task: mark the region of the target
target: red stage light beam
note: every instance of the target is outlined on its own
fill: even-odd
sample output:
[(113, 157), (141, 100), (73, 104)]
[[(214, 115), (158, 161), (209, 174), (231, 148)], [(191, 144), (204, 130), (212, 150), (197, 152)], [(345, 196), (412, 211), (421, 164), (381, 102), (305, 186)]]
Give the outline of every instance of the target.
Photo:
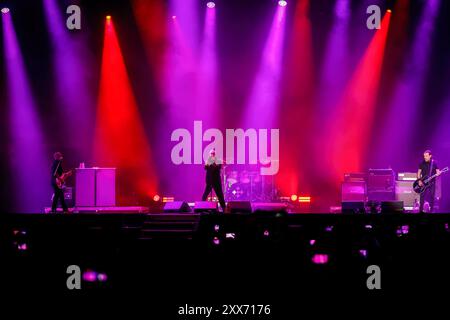
[(139, 194), (155, 194), (157, 190), (157, 177), (155, 172), (150, 149), (126, 69), (123, 57), (114, 26), (113, 19), (107, 18), (105, 22), (105, 30), (98, 103), (94, 154), (97, 164), (103, 166), (113, 166), (118, 168), (118, 174), (124, 176), (121, 187)]
[(336, 181), (340, 182), (345, 172), (357, 172), (363, 170), (363, 166), (370, 138), (379, 86), (387, 36), (389, 28), (391, 13), (387, 12), (384, 16), (381, 25), (381, 29), (377, 30), (353, 75), (334, 114), (335, 121), (332, 126), (329, 138), (328, 149), (336, 177)]
[(311, 172), (307, 165), (312, 165), (310, 144), (309, 137), (311, 130), (314, 89), (314, 64), (312, 42), (312, 29), (309, 14), (310, 0), (300, 0), (296, 5), (293, 28), (289, 43), (283, 79), (282, 98), (279, 114), (279, 120), (280, 126), (283, 130), (280, 136), (281, 141), (280, 156), (280, 170), (277, 176), (277, 185), (284, 194), (293, 194), (299, 191), (310, 192), (310, 184), (306, 173)]

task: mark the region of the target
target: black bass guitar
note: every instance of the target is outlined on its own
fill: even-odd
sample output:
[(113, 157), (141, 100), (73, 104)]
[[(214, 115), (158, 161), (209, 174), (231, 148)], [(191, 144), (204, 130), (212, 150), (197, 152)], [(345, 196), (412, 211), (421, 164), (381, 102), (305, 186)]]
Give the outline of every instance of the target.
[[(417, 179), (413, 184), (413, 188), (416, 193), (420, 194), (424, 192), (430, 185), (433, 180), (439, 175), (436, 174), (429, 177), (424, 177), (420, 179)], [(445, 167), (445, 168), (441, 170), (441, 174), (446, 172), (448, 171), (448, 167)], [(421, 185), (420, 186), (419, 181), (422, 181), (423, 184)]]

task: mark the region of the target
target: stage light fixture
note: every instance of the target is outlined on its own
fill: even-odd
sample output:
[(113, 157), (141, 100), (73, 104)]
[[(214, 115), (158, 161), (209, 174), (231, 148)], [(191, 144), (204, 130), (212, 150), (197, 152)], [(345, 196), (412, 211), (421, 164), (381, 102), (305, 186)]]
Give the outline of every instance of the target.
[(214, 8), (215, 7), (215, 3), (213, 1), (209, 1), (207, 4), (207, 7), (210, 8)]
[(156, 195), (154, 195), (153, 199), (155, 202), (159, 202), (161, 198), (157, 193)]
[(287, 5), (287, 1), (283, 0), (279, 0), (281, 1), (278, 1), (279, 6), (282, 6), (283, 7)]
[(291, 201), (297, 201), (298, 197), (298, 196), (294, 194), (292, 195), (291, 196)]
[(392, 13), (392, 10), (390, 9), (387, 10), (388, 13)]
[(173, 197), (163, 197), (162, 200), (163, 203), (172, 202), (176, 201), (175, 200), (175, 198)]
[(6, 8), (2, 8), (1, 11), (4, 15), (5, 14), (9, 12), (10, 11), (9, 8), (5, 7)]
[(309, 196), (299, 196), (298, 199), (299, 202), (302, 203), (310, 203), (311, 201), (311, 197)]
[(107, 15), (106, 18), (107, 20), (111, 20), (111, 16), (109, 15)]

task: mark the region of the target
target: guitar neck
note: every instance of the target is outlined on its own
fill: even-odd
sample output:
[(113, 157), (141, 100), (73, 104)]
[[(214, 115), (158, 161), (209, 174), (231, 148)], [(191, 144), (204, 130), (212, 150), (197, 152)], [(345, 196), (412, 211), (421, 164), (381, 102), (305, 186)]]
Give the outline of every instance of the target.
[[(438, 176), (437, 172), (436, 174), (435, 174), (432, 176), (426, 179), (427, 183), (428, 182), (432, 180)], [(447, 167), (440, 171), (441, 174), (446, 172), (448, 171), (448, 167)]]

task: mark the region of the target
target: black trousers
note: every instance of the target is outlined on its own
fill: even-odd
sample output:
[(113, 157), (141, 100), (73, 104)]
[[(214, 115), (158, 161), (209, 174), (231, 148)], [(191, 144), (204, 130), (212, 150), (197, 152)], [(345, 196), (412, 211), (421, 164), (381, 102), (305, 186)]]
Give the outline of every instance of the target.
[(64, 212), (67, 212), (68, 210), (66, 203), (65, 204), (64, 194), (63, 190), (59, 188), (55, 185), (53, 185), (54, 193), (54, 194), (51, 211), (54, 212), (56, 212), (57, 207), (59, 199), (61, 202), (61, 204)]
[(216, 182), (208, 183), (206, 185), (205, 190), (202, 197), (202, 201), (206, 201), (209, 194), (210, 194), (212, 190), (213, 188), (219, 200), (219, 203), (224, 211), (226, 206), (223, 193), (222, 188), (221, 182), (219, 181), (220, 182)]
[(430, 206), (430, 212), (433, 212), (434, 207), (435, 195), (435, 185), (433, 184), (434, 185), (430, 185), (424, 192), (420, 194), (420, 205), (419, 212), (423, 212), (423, 209), (425, 201), (429, 201), (428, 202)]

